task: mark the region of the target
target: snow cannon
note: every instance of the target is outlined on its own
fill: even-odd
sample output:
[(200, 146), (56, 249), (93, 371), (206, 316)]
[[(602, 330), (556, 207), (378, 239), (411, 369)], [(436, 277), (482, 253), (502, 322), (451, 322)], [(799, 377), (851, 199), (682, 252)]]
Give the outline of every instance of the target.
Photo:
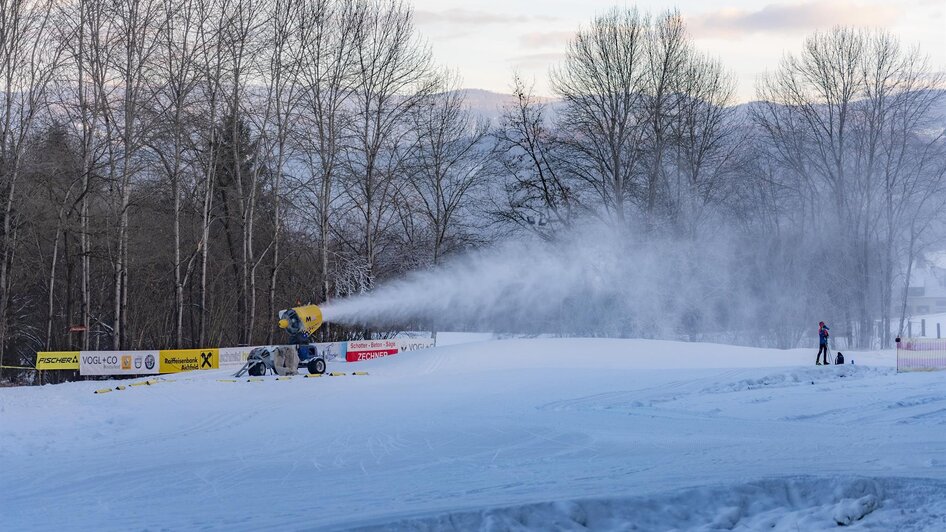
[(284, 330), (289, 334), (292, 343), (297, 344), (308, 343), (311, 337), (319, 328), (323, 322), (323, 318), (321, 310), (317, 305), (311, 304), (280, 311), (278, 315), (279, 319), (278, 324), (280, 328)]
[(323, 323), (322, 310), (316, 305), (310, 304), (279, 311), (278, 316), (278, 326), (287, 332), (291, 345), (257, 347), (250, 352), (244, 365), (234, 376), (241, 377), (246, 374), (254, 376), (262, 376), (270, 372), (280, 375), (294, 375), (299, 367), (306, 366), (310, 374), (323, 374), (326, 369), (326, 360), (324, 356), (312, 342), (312, 336)]

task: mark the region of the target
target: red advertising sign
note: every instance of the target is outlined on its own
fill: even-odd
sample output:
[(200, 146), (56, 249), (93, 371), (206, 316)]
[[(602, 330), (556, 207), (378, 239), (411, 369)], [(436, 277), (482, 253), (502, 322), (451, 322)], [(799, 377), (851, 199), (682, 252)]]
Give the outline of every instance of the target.
[(397, 354), (399, 352), (397, 340), (369, 340), (367, 341), (349, 341), (347, 346), (346, 361), (353, 362), (368, 360)]

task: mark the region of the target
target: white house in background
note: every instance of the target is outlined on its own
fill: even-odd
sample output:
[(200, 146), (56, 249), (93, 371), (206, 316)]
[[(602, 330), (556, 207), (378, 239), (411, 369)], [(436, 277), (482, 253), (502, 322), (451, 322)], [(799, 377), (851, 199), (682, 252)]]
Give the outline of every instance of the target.
[(907, 316), (914, 316), (939, 313), (946, 313), (946, 252), (938, 252), (929, 255), (915, 267), (911, 277), (911, 281), (907, 291), (906, 312)]

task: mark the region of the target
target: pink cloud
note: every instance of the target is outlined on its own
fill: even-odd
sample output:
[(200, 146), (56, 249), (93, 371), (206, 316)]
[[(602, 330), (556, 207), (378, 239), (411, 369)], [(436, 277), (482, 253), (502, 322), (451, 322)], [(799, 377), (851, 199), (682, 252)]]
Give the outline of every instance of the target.
[(859, 4), (846, 1), (834, 1), (830, 2), (808, 2), (796, 4), (768, 4), (757, 10), (751, 11), (735, 9), (723, 9), (699, 15), (686, 17), (688, 27), (697, 37), (730, 37), (750, 34), (803, 32), (838, 25), (867, 26), (882, 26), (889, 25), (897, 19), (899, 14), (896, 7)]
[(551, 20), (551, 17), (540, 16), (508, 15), (494, 13), (483, 11), (458, 8), (451, 8), (439, 11), (421, 10), (415, 10), (415, 19), (417, 23), (424, 24), (482, 25), (495, 24), (521, 23), (539, 20)]
[(564, 52), (556, 52), (552, 53), (540, 53), (521, 55), (510, 58), (508, 61), (518, 68), (536, 68), (545, 67), (563, 60), (565, 56)]
[(575, 31), (552, 31), (550, 32), (530, 32), (523, 35), (519, 39), (522, 46), (530, 48), (539, 48), (553, 46), (558, 47), (563, 46), (569, 42), (575, 35)]

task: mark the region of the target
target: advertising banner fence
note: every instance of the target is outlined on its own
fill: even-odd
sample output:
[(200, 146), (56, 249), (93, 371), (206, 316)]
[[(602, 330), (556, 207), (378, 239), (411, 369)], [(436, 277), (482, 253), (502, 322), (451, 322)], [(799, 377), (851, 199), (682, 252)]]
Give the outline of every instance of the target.
[(165, 350), (160, 350), (160, 373), (176, 373), (185, 371), (198, 370), (218, 369), (220, 366), (219, 350), (215, 348), (199, 349)]
[(434, 346), (434, 339), (387, 339), (385, 340), (375, 340), (351, 341), (347, 342), (346, 359), (349, 362), (355, 362), (368, 360), (388, 356), (395, 355), (401, 352), (405, 352), (428, 348)]
[[(230, 347), (217, 349), (218, 355), (219, 367), (236, 367), (243, 366), (246, 362), (252, 350), (259, 348), (274, 347), (272, 346), (246, 346), (242, 347)], [(324, 343), (314, 343), (318, 351), (327, 361), (336, 359), (340, 357), (344, 360), (345, 342), (326, 342)]]
[(397, 339), (400, 352), (407, 352), (435, 347), (435, 340), (432, 338), (406, 338), (404, 339)]
[(80, 375), (143, 375), (158, 374), (160, 369), (158, 361), (160, 352), (156, 350), (139, 350), (135, 351), (80, 351)]
[[(37, 352), (36, 368), (42, 370), (79, 370), (81, 375), (88, 376), (125, 375), (149, 375), (242, 366), (253, 349), (272, 346), (245, 346), (243, 347), (166, 350)], [(433, 347), (435, 343), (432, 338), (402, 338), (396, 339), (314, 343), (319, 353), (327, 361), (357, 362)]]
[(243, 366), (247, 360), (250, 352), (256, 347), (250, 346), (246, 346), (242, 347), (238, 347), (218, 348), (218, 358), (220, 367)]
[(36, 369), (41, 370), (80, 370), (80, 362), (79, 358), (80, 352), (76, 351), (70, 352), (37, 352)]
[(347, 347), (347, 342), (322, 342), (313, 344), (316, 348), (318, 352), (327, 362), (335, 360), (345, 361), (345, 356)]

